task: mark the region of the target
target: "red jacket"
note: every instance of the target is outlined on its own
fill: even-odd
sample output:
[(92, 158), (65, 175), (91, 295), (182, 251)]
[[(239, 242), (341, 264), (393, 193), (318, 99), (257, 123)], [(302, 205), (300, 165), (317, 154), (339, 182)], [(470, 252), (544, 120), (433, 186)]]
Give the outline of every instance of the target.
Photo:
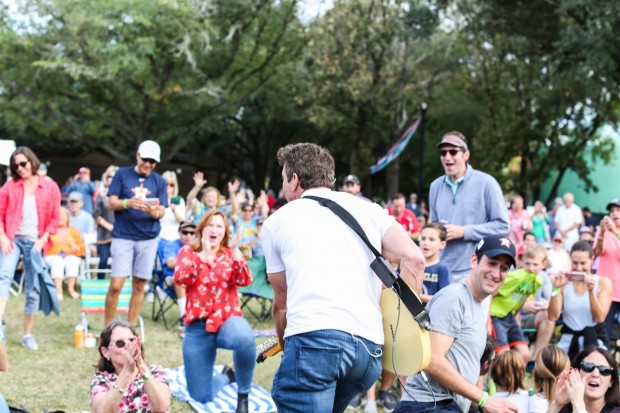
[[(59, 219), (61, 197), (59, 188), (53, 180), (43, 177), (39, 177), (39, 183), (35, 191), (35, 196), (38, 219), (38, 232), (40, 237), (47, 231), (50, 235), (56, 233)], [(22, 213), (24, 194), (24, 184), (22, 179), (14, 179), (7, 182), (0, 190), (0, 228), (2, 228), (9, 239), (13, 241), (22, 218)], [(50, 246), (50, 241), (49, 239), (46, 248)]]

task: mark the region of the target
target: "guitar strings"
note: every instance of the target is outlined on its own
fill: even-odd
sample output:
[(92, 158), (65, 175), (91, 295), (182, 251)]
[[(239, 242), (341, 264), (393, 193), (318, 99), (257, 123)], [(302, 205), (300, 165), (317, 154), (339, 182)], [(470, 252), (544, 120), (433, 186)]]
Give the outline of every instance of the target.
[[(415, 398), (409, 391), (407, 388), (406, 381), (404, 384), (401, 377), (401, 375), (397, 372), (395, 360), (396, 336), (400, 322), (401, 310), (401, 305), (400, 290), (396, 290), (401, 288), (398, 284), (394, 284), (391, 288), (393, 289), (397, 296), (397, 320), (396, 324), (395, 329), (390, 326), (392, 333), (392, 349), (391, 360), (393, 369), (401, 388), (413, 401), (418, 402)], [(427, 385), (428, 389), (432, 396), (434, 405), (433, 409), (437, 409), (437, 401), (435, 395), (426, 375), (423, 370), (418, 373), (421, 374), (423, 379)]]

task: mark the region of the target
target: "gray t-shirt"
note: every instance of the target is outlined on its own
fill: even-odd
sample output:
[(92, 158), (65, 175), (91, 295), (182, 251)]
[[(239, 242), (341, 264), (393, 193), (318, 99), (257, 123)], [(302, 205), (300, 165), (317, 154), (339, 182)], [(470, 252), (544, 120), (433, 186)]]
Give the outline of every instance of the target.
[(36, 199), (34, 194), (24, 194), (22, 210), (22, 217), (16, 235), (23, 237), (34, 242), (38, 240), (38, 216), (36, 206)]
[[(427, 306), (431, 321), (432, 331), (438, 332), (454, 338), (454, 342), (446, 354), (447, 360), (451, 363), (466, 381), (476, 384), (480, 371), (480, 361), (486, 342), (486, 320), (481, 304), (476, 301), (464, 281), (446, 287), (437, 292)], [(468, 411), (471, 401), (444, 388), (428, 375), (428, 386), (423, 377), (419, 374), (407, 379), (407, 392), (403, 393), (402, 401), (430, 402), (454, 398), (463, 412)]]

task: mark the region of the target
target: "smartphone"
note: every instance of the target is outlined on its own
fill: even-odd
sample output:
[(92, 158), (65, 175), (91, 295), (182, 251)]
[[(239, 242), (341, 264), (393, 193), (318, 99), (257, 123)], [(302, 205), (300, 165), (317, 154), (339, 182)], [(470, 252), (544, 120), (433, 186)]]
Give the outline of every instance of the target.
[(170, 201), (172, 204), (179, 205), (181, 200), (181, 197), (179, 196), (175, 196), (171, 198)]
[(146, 202), (152, 205), (159, 205), (159, 198), (146, 198), (145, 201)]
[(565, 274), (567, 281), (572, 282), (583, 282), (585, 279), (585, 273), (581, 272), (569, 272)]

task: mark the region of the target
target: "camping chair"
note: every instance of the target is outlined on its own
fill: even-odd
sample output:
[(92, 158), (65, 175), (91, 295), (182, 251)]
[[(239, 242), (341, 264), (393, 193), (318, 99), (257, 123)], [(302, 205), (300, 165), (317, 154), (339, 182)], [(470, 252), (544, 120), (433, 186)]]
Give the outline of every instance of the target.
[[(271, 307), (274, 296), (273, 290), (267, 279), (265, 257), (255, 257), (247, 261), (253, 276), (253, 282), (247, 286), (238, 288), (238, 291), (241, 295), (241, 309), (246, 308), (259, 322), (264, 322), (271, 314)], [(253, 308), (250, 304), (254, 302), (259, 308)]]
[[(96, 244), (97, 238), (96, 232), (93, 232), (82, 235), (84, 236), (85, 250), (85, 255), (81, 263), (80, 270), (79, 280), (88, 280), (93, 279), (93, 275), (104, 274), (111, 274), (111, 268), (99, 269), (98, 266), (100, 261), (99, 257), (94, 257), (91, 255), (90, 246), (92, 244)], [(111, 259), (108, 259), (108, 264), (111, 264)]]
[(153, 321), (157, 321), (161, 318), (166, 329), (173, 327), (181, 321), (178, 317), (171, 323), (166, 317), (167, 312), (176, 306), (177, 299), (174, 287), (173, 275), (174, 271), (165, 267), (164, 254), (166, 247), (170, 242), (163, 239), (159, 243), (157, 253), (157, 261), (153, 273), (153, 281), (154, 295), (152, 311), (152, 317)]
[[(25, 273), (23, 266), (23, 255), (20, 255), (20, 259), (18, 265), (11, 282), (10, 288), (9, 292), (15, 296), (20, 295), (23, 290), (24, 285)], [(20, 270), (20, 262), (22, 267)]]
[[(85, 327), (85, 335), (88, 331), (88, 325), (87, 314), (105, 314), (105, 301), (110, 283), (110, 279), (98, 280), (94, 280), (83, 280), (81, 283), (81, 306), (82, 322)], [(128, 278), (125, 283), (120, 293), (118, 301), (117, 313), (128, 313), (132, 292), (131, 278)], [(146, 341), (143, 318), (139, 315), (140, 335), (143, 341)]]

